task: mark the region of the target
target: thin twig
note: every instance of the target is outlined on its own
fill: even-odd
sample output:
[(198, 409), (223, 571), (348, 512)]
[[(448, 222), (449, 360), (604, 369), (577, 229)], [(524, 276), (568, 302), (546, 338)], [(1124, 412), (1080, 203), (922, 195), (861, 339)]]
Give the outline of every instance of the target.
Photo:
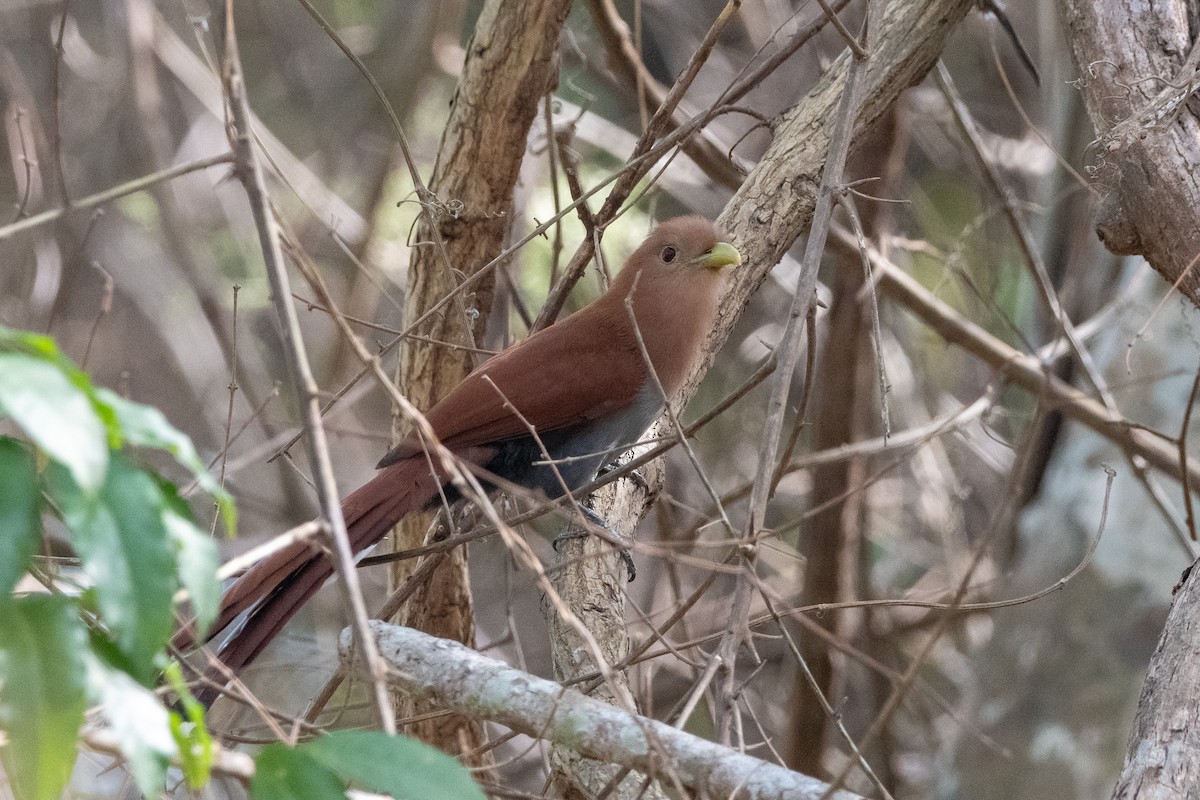
[(1058, 298), (1055, 288), (1032, 235), (1019, 212), (1013, 191), (1002, 179), (996, 166), (985, 154), (978, 128), (955, 86), (952, 77), (943, 62), (939, 60), (935, 73), (940, 87), (947, 99), (960, 131), (968, 144), (971, 153), (993, 192), (999, 197), (1003, 211), (1017, 241), (1025, 264), (1039, 290), (1042, 300), (1054, 318), (1100, 398), (1110, 410), (1116, 410), (1116, 403), (1092, 357), (1080, 341), (1073, 324)]
[[(1186, 470), (1188, 461), (1187, 444), (1191, 418), (1200, 390), (1200, 370), (1198, 370), (1189, 395), (1178, 441), (1179, 459), (1181, 470)], [(1186, 510), (1186, 524), (1192, 541), (1197, 541), (1197, 534), (1191, 489), (1184, 481), (1181, 486)]]
[[(237, 365), (238, 317), (238, 301), (241, 285), (234, 284), (232, 288), (232, 326), (231, 351), (233, 356), (230, 366), (230, 380), (228, 386), (228, 395), (227, 412), (225, 424), (225, 437), (222, 452), (227, 454), (229, 449), (232, 430), (232, 420), (235, 397), (238, 390)], [(219, 479), (221, 487), (225, 487), (227, 457), (222, 457)]]
[(114, 281), (110, 272), (98, 261), (93, 261), (92, 266), (100, 273), (104, 284), (98, 309), (90, 330), (84, 354), (80, 363), (82, 368), (86, 369), (99, 325), (102, 319), (111, 312), (114, 298)]
[(665, 413), (676, 434), (676, 440), (683, 449), (707, 492), (714, 503), (718, 513), (726, 529), (730, 534), (734, 533), (733, 525), (728, 516), (719, 495), (701, 464), (691, 445), (684, 427), (675, 412), (653, 365), (633, 309), (633, 295), (638, 283), (639, 273), (635, 278), (624, 303), (646, 370), (662, 402)]
[(260, 561), (297, 543), (313, 539), (324, 534), (324, 529), (320, 521), (310, 520), (272, 538), (266, 542), (231, 559), (222, 564), (217, 573), (218, 580), (225, 580), (239, 575)]
[[(859, 109), (862, 86), (860, 75), (866, 65), (860, 56), (849, 60), (838, 112), (833, 121), (828, 153), (793, 301), (777, 353), (779, 364), (772, 378), (771, 392), (751, 497), (741, 551), (745, 572), (753, 572), (759, 528), (763, 525), (789, 392), (799, 356), (798, 344), (801, 327), (815, 296), (817, 269), (822, 255), (835, 201), (835, 191), (842, 182), (842, 173)], [(739, 648), (747, 639), (752, 585), (744, 573), (737, 583), (732, 604), (730, 625), (718, 651), (722, 659), (722, 679), (715, 712), (719, 741), (728, 745), (732, 733), (736, 703), (734, 693), (735, 667)]]
[[(945, 304), (897, 265), (886, 259), (873, 247), (868, 247), (868, 254), (880, 276), (881, 289), (894, 296), (910, 311), (950, 342), (976, 356), (1023, 389), (1046, 400), (1053, 407), (1112, 441), (1130, 454), (1143, 457), (1153, 466), (1180, 480), (1187, 478), (1194, 488), (1200, 488), (1200, 462), (1189, 458), (1186, 470), (1182, 472), (1176, 447), (1164, 438), (1136, 425), (1057, 377), (1047, 373), (1040, 358), (1020, 352), (992, 335)], [(833, 228), (836, 238), (850, 249), (858, 248), (854, 236), (835, 224)]]
[[(740, 6), (740, 0), (728, 0), (690, 58), (688, 63), (637, 141), (629, 161), (596, 215), (596, 228), (599, 233), (614, 219), (631, 192), (654, 163), (643, 158), (656, 149), (655, 143), (667, 128), (670, 118), (680, 101), (711, 54), (718, 37)], [(554, 286), (534, 323), (534, 330), (540, 330), (554, 321), (596, 250), (597, 235), (583, 240), (558, 283)], [(676, 129), (675, 134), (688, 131), (679, 141), (686, 141), (694, 132), (689, 124)], [(668, 135), (658, 146), (673, 138)]]
[(72, 0), (64, 0), (54, 45), (55, 55), (52, 67), (52, 102), (50, 107), (51, 119), (52, 147), (55, 163), (55, 171), (62, 204), (67, 207), (72, 205), (66, 184), (64, 162), (62, 151), (61, 108), (61, 69), (64, 53), (63, 43), (67, 18), (71, 10)]
[(371, 675), (376, 709), (385, 732), (395, 734), (395, 721), (385, 681), (386, 668), (380, 657), (369, 631), (369, 620), (354, 563), (319, 408), (319, 389), (310, 369), (296, 311), (290, 300), (289, 280), (280, 245), (278, 227), (270, 210), (264, 178), (250, 138), (250, 115), (237, 46), (232, 0), (226, 0), (225, 77), (232, 115), (231, 144), (237, 160), (236, 170), (245, 190), (258, 231), (273, 301), (281, 324), (289, 371), (296, 386), (309, 443), (310, 467), (317, 485), (322, 518), (328, 525), (335, 556), (333, 560), (345, 604), (352, 618), (356, 641)]
[[(557, 133), (554, 129), (552, 107), (552, 92), (548, 91), (543, 100), (543, 124), (545, 129), (547, 158), (549, 171), (549, 181), (554, 211), (559, 215), (562, 205), (560, 195), (560, 150)], [(551, 242), (551, 254), (549, 266), (549, 286), (553, 286), (557, 279), (563, 245), (563, 233), (561, 223), (554, 225), (554, 232)], [(513, 292), (518, 291), (514, 285)]]
[(1012, 86), (1002, 62), (997, 49), (994, 35), (989, 34), (988, 38), (994, 65), (1010, 101), (1029, 129), (1052, 153), (1060, 165), (1074, 180), (1078, 186), (1088, 192), (1094, 197), (1099, 198), (1101, 192), (1085, 178), (1074, 167), (1045, 136), (1029, 116), (1016, 94)]
[(1200, 262), (1200, 250), (1188, 263), (1156, 306), (1145, 322), (1126, 346), (1125, 362), (1127, 373), (1132, 374), (1131, 360), (1132, 350), (1136, 343), (1145, 336), (1147, 331), (1152, 323), (1158, 316), (1167, 302), (1178, 290), (1184, 279), (1188, 277)]
[[(635, 84), (639, 115), (643, 132), (648, 126), (649, 113), (657, 111), (665, 101), (669, 91), (647, 69), (641, 57), (641, 49), (633, 39), (613, 0), (589, 0), (588, 5), (591, 18), (607, 51), (609, 65), (618, 76), (623, 86)], [(740, 183), (743, 176), (723, 153), (719, 142), (714, 136), (702, 131), (695, 138), (683, 143), (683, 151), (709, 176), (722, 185), (734, 188)], [(667, 124), (676, 128), (682, 121), (676, 110)]]
[(866, 59), (868, 55), (854, 35), (847, 29), (836, 13), (830, 6), (826, 0), (816, 0), (822, 9), (857, 60)]
[[(406, 332), (396, 328), (367, 320), (342, 312), (342, 316), (348, 321), (366, 328), (391, 335), (398, 338), (412, 340), (447, 348), (453, 350), (459, 350), (487, 357), (495, 355), (498, 351), (482, 348), (472, 347), (439, 340)], [(308, 299), (297, 292), (292, 293), (293, 298), (305, 304), (310, 311), (320, 311), (326, 313), (330, 313), (328, 308), (320, 302)]]
[[(935, 622), (932, 630), (906, 670), (900, 682), (896, 685), (868, 728), (859, 741), (860, 748), (867, 748), (880, 734), (917, 678), (919, 672), (934, 646), (944, 633), (954, 617), (954, 613), (947, 613)], [(997, 531), (1002, 527), (1001, 520), (1006, 520), (1012, 510), (1008, 512), (997, 514), (988, 530), (980, 539), (949, 605), (951, 612), (960, 606), (970, 586), (970, 579)], [(1113, 483), (1116, 473), (1105, 464), (1106, 479), (1105, 492), (1098, 529), (1097, 542), (1106, 524)], [(842, 786), (854, 762), (848, 762), (834, 779), (822, 800), (831, 796), (835, 788)], [(1018, 463), (1010, 474), (1009, 488), (1018, 485), (1025, 465)]]
[[(218, 746), (213, 750), (211, 768), (214, 773), (235, 779), (247, 786), (255, 776), (255, 766), (253, 758), (249, 754), (225, 749)], [(87, 729), (82, 733), (81, 740), (83, 745), (89, 749), (114, 755), (120, 757), (124, 757), (126, 743), (115, 733), (109, 729)], [(172, 758), (172, 763), (179, 764), (178, 758)]]
[(775, 609), (773, 601), (767, 592), (762, 591), (761, 596), (771, 617), (775, 619), (779, 630), (801, 670), (810, 689), (820, 704), (825, 715), (830, 719), (852, 752), (854, 759), (885, 800), (893, 800), (892, 796), (875, 772), (846, 728), (840, 711), (833, 707), (809, 667), (798, 644), (781, 617)]
[(852, 228), (859, 245), (859, 255), (864, 271), (863, 291), (867, 296), (873, 342), (876, 359), (876, 369), (880, 399), (880, 412), (884, 443), (890, 437), (890, 415), (889, 408), (890, 384), (887, 375), (876, 287), (876, 280), (872, 273), (870, 260), (866, 254), (866, 238), (856, 205), (848, 192), (841, 195), (840, 200), (850, 219)]
[[(771, 496), (775, 493), (795, 450), (801, 434), (807, 425), (805, 420), (814, 382), (817, 344), (816, 325), (817, 308), (815, 304), (809, 308), (805, 322), (805, 333), (806, 337), (804, 382), (793, 420), (793, 426), (782, 454), (779, 456), (771, 484)], [(752, 484), (747, 485), (747, 492)]]
[(16, 106), (13, 110), (13, 125), (18, 141), (19, 152), (16, 156), (16, 160), (23, 166), (24, 174), (21, 196), (14, 209), (13, 220), (15, 222), (23, 218), (32, 193), (33, 181), (34, 157), (29, 154), (29, 145), (26, 141), (24, 120), (26, 113), (22, 107)]
[(173, 167), (143, 176), (82, 199), (71, 206), (48, 210), (0, 227), (0, 241), (6, 240), (19, 233), (54, 221), (70, 213), (91, 208), (146, 189), (158, 183), (170, 180), (180, 176), (221, 164), (232, 164), (236, 156), (232, 153), (224, 153)]
[[(387, 114), (419, 202), (428, 233), (432, 238), (439, 255), (438, 263), (442, 270), (447, 286), (455, 286), (458, 282), (455, 278), (455, 269), (446, 248), (434, 211), (443, 212), (446, 206), (424, 183), (412, 154), (405, 132), (383, 88), (358, 55), (344, 41), (333, 26), (328, 23), (309, 0), (297, 0), (303, 8), (366, 80)], [(446, 297), (452, 301), (457, 319), (469, 320), (462, 293), (451, 293)], [(471, 347), (475, 345), (473, 329), (470, 323), (459, 327), (459, 332), (464, 338), (464, 345)]]
[[(448, 555), (448, 551), (441, 551), (429, 555), (385, 601), (372, 618), (386, 621), (395, 616), (413, 594), (425, 585), (436, 570)], [(340, 665), (315, 695), (303, 712), (301, 718), (313, 724), (344, 681), (347, 675), (345, 668)]]

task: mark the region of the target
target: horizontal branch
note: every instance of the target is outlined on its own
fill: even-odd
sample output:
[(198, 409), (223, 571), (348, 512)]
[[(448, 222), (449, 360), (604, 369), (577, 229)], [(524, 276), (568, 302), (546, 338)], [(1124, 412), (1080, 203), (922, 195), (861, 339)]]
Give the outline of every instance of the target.
[[(684, 785), (706, 796), (762, 800), (820, 798), (831, 788), (826, 783), (696, 737), (658, 721), (631, 714), (553, 682), (522, 672), (455, 642), (436, 638), (412, 629), (375, 622), (371, 624), (381, 654), (389, 666), (388, 683), (391, 688), (423, 698), (453, 712), (500, 723), (514, 730), (574, 750), (588, 757), (651, 773), (671, 771)], [(365, 675), (361, 659), (350, 664), (351, 635), (348, 629), (342, 632), (339, 648), (343, 664)], [(861, 800), (859, 796), (842, 790), (828, 794), (829, 800)]]

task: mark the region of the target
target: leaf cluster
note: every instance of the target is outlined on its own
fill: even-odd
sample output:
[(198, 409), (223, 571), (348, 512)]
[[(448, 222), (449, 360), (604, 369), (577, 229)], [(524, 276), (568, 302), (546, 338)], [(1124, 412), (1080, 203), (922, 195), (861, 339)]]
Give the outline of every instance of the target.
[[(170, 424), (161, 412), (97, 386), (46, 337), (0, 327), (0, 425), (6, 419), (14, 434), (0, 437), (0, 757), (16, 797), (45, 800), (58, 797), (69, 782), (76, 757), (76, 743), (91, 708), (112, 733), (141, 791), (149, 797), (161, 793), (172, 761), (192, 789), (208, 783), (217, 749), (206, 727), (203, 707), (190, 695), (180, 665), (166, 656), (179, 597), (188, 597), (195, 625), (202, 633), (216, 617), (220, 599), (215, 542), (199, 528), (177, 485), (142, 463), (140, 451), (158, 450), (169, 454), (212, 499), (228, 532), (234, 532), (237, 515), (230, 495), (208, 473), (189, 438)], [(259, 754), (250, 791), (255, 798), (344, 798), (350, 785), (403, 798), (483, 798), (482, 793), (456, 761), (414, 740), (365, 732), (340, 732), (293, 748), (279, 743)], [(46, 514), (58, 520), (78, 561), (67, 567), (37, 556)], [(155, 691), (164, 683), (178, 699), (174, 709), (166, 706)]]

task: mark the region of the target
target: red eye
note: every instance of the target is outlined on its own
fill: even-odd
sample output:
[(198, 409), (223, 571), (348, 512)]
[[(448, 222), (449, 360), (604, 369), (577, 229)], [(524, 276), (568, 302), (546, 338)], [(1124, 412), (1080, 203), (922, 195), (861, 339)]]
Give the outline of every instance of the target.
[(675, 260), (677, 254), (676, 249), (672, 246), (666, 246), (661, 253), (661, 260), (665, 263), (670, 263)]

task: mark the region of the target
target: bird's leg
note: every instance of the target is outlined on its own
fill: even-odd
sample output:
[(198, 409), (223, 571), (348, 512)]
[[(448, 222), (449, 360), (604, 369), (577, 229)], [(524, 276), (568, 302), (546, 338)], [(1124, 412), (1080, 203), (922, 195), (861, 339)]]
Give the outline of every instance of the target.
[[(576, 532), (577, 529), (568, 524), (552, 541), (552, 545), (556, 553), (560, 551), (561, 545), (567, 541), (575, 539), (586, 539), (590, 534), (585, 528), (580, 532)], [(577, 507), (583, 514), (586, 520), (590, 523), (608, 529), (607, 523), (597, 514), (591, 509), (582, 505)]]
[[(642, 474), (636, 468), (624, 474), (622, 477), (629, 479), (641, 490), (648, 493), (650, 491), (649, 486)], [(596, 476), (598, 480), (619, 469), (622, 465), (618, 460), (613, 460), (599, 469)]]
[[(580, 505), (579, 508), (588, 522), (607, 531), (619, 540), (620, 537), (613, 533), (607, 522), (594, 511), (588, 507)], [(552, 540), (552, 545), (557, 553), (563, 543), (568, 540), (586, 538), (589, 534), (586, 530), (582, 533), (573, 532), (573, 528), (569, 526)], [(636, 577), (636, 568), (628, 548), (622, 547), (617, 550), (628, 575), (628, 582), (632, 582)]]

